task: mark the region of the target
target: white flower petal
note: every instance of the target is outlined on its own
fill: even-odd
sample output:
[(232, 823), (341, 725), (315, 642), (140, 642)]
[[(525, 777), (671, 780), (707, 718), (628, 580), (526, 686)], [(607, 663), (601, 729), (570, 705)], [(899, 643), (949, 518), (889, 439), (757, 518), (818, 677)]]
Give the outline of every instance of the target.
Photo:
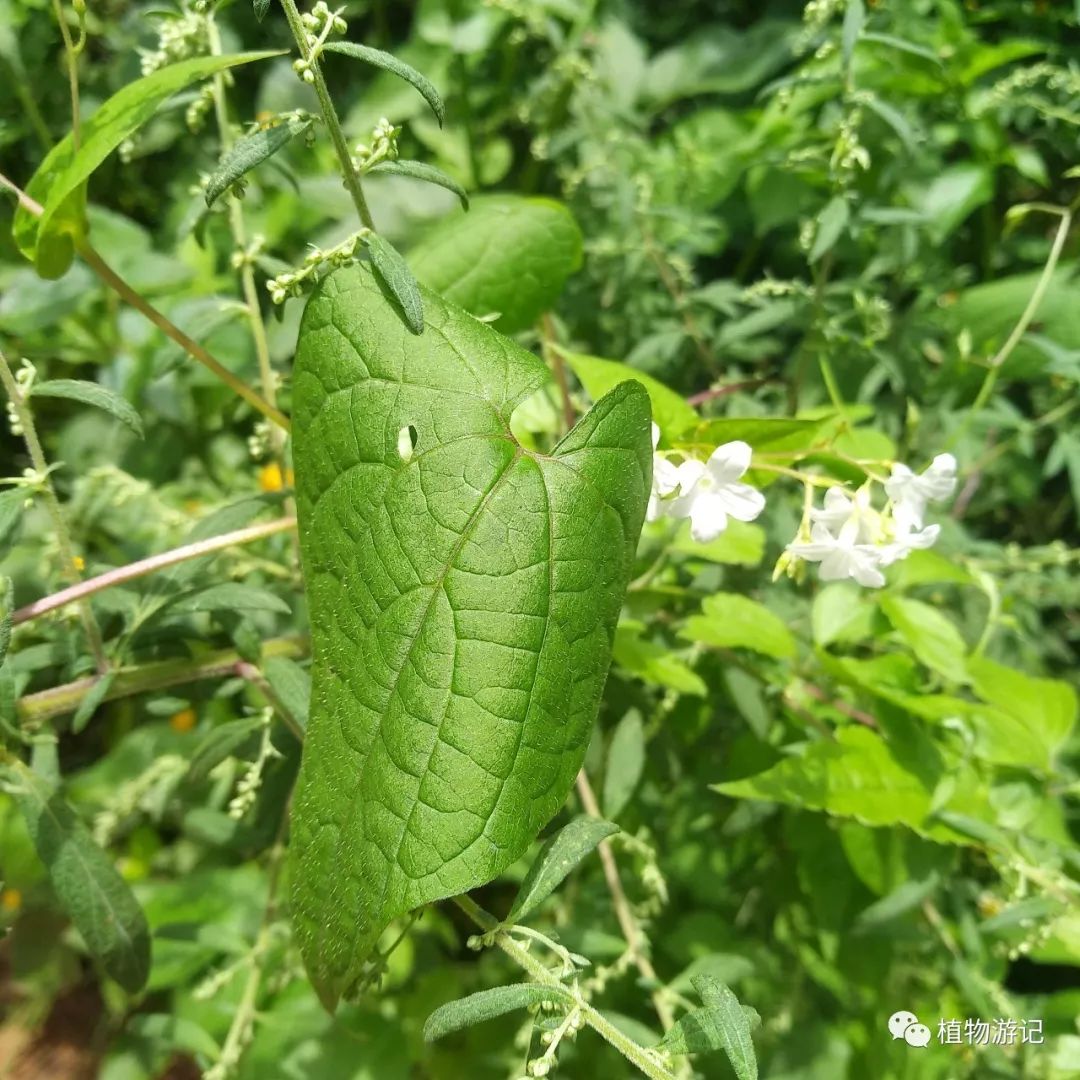
[(885, 578), (879, 568), (879, 556), (871, 553), (855, 552), (851, 561), (851, 575), (857, 583), (866, 587), (879, 588), (885, 585)]
[(837, 533), (854, 510), (854, 503), (842, 488), (835, 486), (826, 491), (823, 502), (823, 509), (810, 509), (811, 521), (823, 523), (831, 532)]
[(654, 451), (658, 445), (661, 433), (660, 429), (657, 423), (655, 421), (651, 422), (652, 444)]
[(691, 535), (694, 540), (701, 543), (706, 543), (718, 537), (727, 526), (727, 515), (723, 497), (716, 493), (705, 493), (695, 498), (690, 509)]
[(678, 467), (665, 457), (658, 455), (654, 455), (653, 468), (653, 489), (661, 496), (667, 496), (674, 492), (679, 485), (679, 474)]
[(740, 479), (749, 467), (752, 455), (752, 449), (745, 441), (737, 440), (718, 446), (708, 458), (707, 469), (718, 484), (732, 483)]
[(706, 466), (701, 462), (695, 459), (688, 459), (680, 464), (677, 468), (678, 482), (681, 496), (687, 496), (691, 494), (698, 483), (706, 473)]
[(747, 522), (751, 521), (758, 517), (764, 509), (766, 504), (763, 494), (755, 488), (749, 485), (741, 483), (732, 483), (724, 486), (716, 495), (722, 500), (726, 513), (740, 521)]

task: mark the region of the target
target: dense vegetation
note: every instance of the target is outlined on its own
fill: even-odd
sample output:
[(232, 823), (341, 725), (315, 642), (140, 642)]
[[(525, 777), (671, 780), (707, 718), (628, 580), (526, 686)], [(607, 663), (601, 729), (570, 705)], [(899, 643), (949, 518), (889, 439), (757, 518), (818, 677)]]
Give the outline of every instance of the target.
[(1044, 0), (771, 0), (426, 0), (416, 5), (360, 0), (298, 12), (293, 0), (182, 4), (0, 0), (0, 370), (8, 409), (0, 433), (0, 1068), (18, 1076), (500, 1080), (507, 1077), (1059, 1078), (1080, 1075), (1080, 740), (1076, 731), (1080, 614), (1080, 307), (1077, 277), (1080, 197), (1080, 8)]

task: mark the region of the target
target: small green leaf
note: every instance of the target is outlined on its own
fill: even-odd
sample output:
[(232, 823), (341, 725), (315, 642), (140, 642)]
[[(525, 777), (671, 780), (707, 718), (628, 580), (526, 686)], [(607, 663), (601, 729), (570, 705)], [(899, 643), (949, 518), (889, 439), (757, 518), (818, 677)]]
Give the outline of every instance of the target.
[(58, 379), (33, 384), (30, 396), (60, 398), (77, 401), (105, 411), (123, 423), (140, 438), (144, 437), (143, 425), (139, 414), (127, 400), (115, 392), (96, 383), (80, 380)]
[(809, 262), (815, 263), (834, 247), (847, 225), (850, 213), (848, 204), (844, 197), (837, 195), (832, 198), (818, 216), (816, 233), (808, 258)]
[(433, 1042), (449, 1034), (510, 1012), (549, 1002), (572, 1004), (573, 998), (569, 991), (558, 987), (549, 987), (536, 984), (521, 983), (502, 986), (478, 992), (461, 999), (449, 1002), (436, 1009), (428, 1018), (424, 1027), (424, 1039), (428, 1042)]
[(653, 641), (644, 639), (636, 628), (624, 625), (619, 627), (616, 633), (613, 656), (618, 666), (627, 672), (648, 682), (684, 693), (705, 697), (709, 693), (706, 685), (699, 675), (682, 659), (665, 646)]
[(707, 974), (699, 974), (692, 977), (692, 983), (703, 1002), (703, 1007), (684, 1015), (661, 1040), (659, 1048), (675, 1055), (724, 1051), (739, 1080), (756, 1080), (758, 1073), (756, 1056), (751, 1035), (752, 1018), (757, 1019), (756, 1013), (743, 1007), (729, 987)]
[(190, 759), (187, 775), (188, 780), (197, 782), (206, 778), (213, 768), (240, 749), (264, 723), (261, 716), (251, 716), (219, 724), (210, 731), (197, 746)]
[[(313, 293), (301, 324), (293, 383), (294, 453), (299, 530), (312, 633), (312, 704), (291, 821), (290, 874), (295, 935), (319, 997), (330, 1008), (363, 974), (367, 957), (387, 923), (417, 906), (485, 884), (522, 855), (565, 800), (583, 759), (609, 665), (612, 635), (628, 582), (651, 483), (649, 399), (638, 383), (625, 383), (603, 399), (547, 454), (532, 454), (508, 434), (515, 405), (550, 379), (543, 361), (430, 291), (422, 290), (427, 331), (415, 338), (386, 303), (369, 266), (362, 262), (327, 275)], [(411, 426), (418, 439), (406, 462), (399, 448), (400, 432)]]
[(609, 818), (615, 818), (626, 806), (641, 777), (645, 762), (645, 747), (644, 728), (640, 712), (636, 709), (630, 709), (613, 731), (605, 766), (602, 804), (604, 812)]
[(582, 816), (575, 819), (546, 840), (524, 879), (507, 917), (507, 923), (520, 922), (535, 910), (600, 842), (619, 831), (618, 825), (597, 818)]
[(469, 214), (447, 217), (410, 250), (410, 264), (420, 282), (476, 316), (500, 315), (493, 325), (504, 333), (514, 333), (533, 325), (542, 313), (552, 308), (569, 276), (581, 267), (583, 237), (567, 207), (550, 199), (511, 196), (485, 196), (474, 199)]
[(703, 614), (689, 617), (679, 633), (681, 637), (716, 647), (745, 648), (776, 658), (789, 658), (795, 656), (796, 644), (785, 622), (762, 604), (742, 595), (730, 593), (717, 593), (703, 600), (702, 608)]
[(891, 922), (919, 906), (938, 889), (941, 883), (939, 875), (932, 871), (923, 879), (912, 879), (904, 882), (890, 893), (874, 902), (860, 912), (852, 925), (853, 932), (865, 932), (875, 929)]
[(418, 161), (400, 160), (384, 161), (377, 164), (370, 169), (371, 174), (390, 174), (413, 178), (440, 186), (457, 195), (464, 209), (469, 210), (469, 196), (460, 184), (437, 167)]
[(593, 400), (597, 400), (618, 384), (630, 379), (640, 382), (649, 393), (654, 421), (668, 439), (673, 439), (700, 423), (700, 417), (694, 408), (687, 403), (683, 397), (653, 377), (623, 363), (575, 353), (559, 348), (558, 350)]
[(953, 622), (933, 606), (911, 598), (886, 594), (880, 599), (881, 608), (893, 626), (923, 664), (953, 682), (962, 683), (967, 681), (966, 646), (959, 631)]
[(399, 306), (407, 326), (416, 335), (422, 334), (424, 327), (423, 303), (416, 280), (404, 259), (394, 247), (379, 234), (372, 233), (365, 240), (373, 267), (379, 279)]
[(262, 664), (262, 671), (272, 690), (302, 729), (306, 729), (309, 712), (309, 705), (311, 690), (311, 679), (307, 671), (292, 660), (285, 657), (271, 657)]
[(16, 487), (0, 492), (0, 544), (6, 543), (9, 535), (13, 532), (21, 517), (28, 494), (20, 488)]
[(865, 9), (863, 0), (848, 0), (843, 23), (841, 45), (842, 64), (845, 71), (849, 69), (856, 44), (862, 31), (865, 20)]
[(429, 105), (441, 126), (444, 122), (445, 110), (441, 99), (436, 89), (426, 77), (416, 70), (387, 52), (350, 42), (328, 41), (323, 46), (323, 52), (334, 52), (352, 57), (392, 73), (412, 85), (421, 95)]
[(173, 615), (184, 615), (202, 612), (225, 611), (268, 611), (287, 615), (291, 613), (290, 607), (283, 599), (261, 588), (234, 583), (222, 583), (184, 594), (168, 603), (168, 612)]
[(996, 706), (1021, 725), (1029, 745), (1043, 748), (1042, 767), (1048, 766), (1053, 755), (1069, 737), (1076, 723), (1078, 711), (1077, 692), (1069, 683), (1061, 680), (1036, 678), (980, 657), (969, 659), (967, 666), (974, 692), (985, 701)]
[(291, 117), (284, 121), (253, 132), (238, 139), (225, 155), (208, 181), (205, 193), (206, 207), (212, 206), (216, 199), (247, 173), (272, 156), (293, 138), (309, 129), (314, 121), (309, 117)]
[[(857, 724), (838, 729), (835, 740), (822, 740), (808, 745), (802, 754), (789, 756), (767, 770), (747, 778), (714, 785), (714, 790), (731, 797), (769, 800), (850, 817), (872, 826), (902, 824), (934, 840), (957, 844), (967, 839), (951, 828), (927, 819), (933, 794), (920, 777), (900, 763), (880, 736)], [(957, 785), (949, 805), (952, 810), (977, 818), (994, 820), (984, 791), (968, 767), (956, 768)]]
[(77, 734), (83, 731), (97, 709), (105, 699), (116, 676), (116, 671), (110, 671), (101, 676), (97, 680), (82, 698), (71, 722), (71, 733)]
[(0, 666), (2, 666), (10, 644), (12, 629), (12, 617), (14, 609), (13, 588), (13, 581), (8, 577), (0, 575)]
[(53, 147), (27, 185), (27, 194), (44, 207), (39, 217), (20, 204), (14, 213), (13, 232), (17, 246), (45, 278), (58, 278), (66, 272), (73, 258), (75, 242), (85, 235), (86, 182), (106, 157), (145, 123), (166, 99), (194, 82), (226, 69), (281, 54), (273, 50), (232, 55), (197, 57), (166, 66), (123, 87), (82, 124), (80, 146), (76, 151), (70, 134)]
[(120, 876), (107, 854), (96, 844), (86, 828), (52, 785), (20, 763), (5, 770), (11, 781), (7, 789), (19, 806), (35, 849), (46, 868), (56, 894), (92, 954), (100, 961), (105, 971), (130, 993), (137, 993), (146, 984), (150, 962), (150, 940), (147, 922), (127, 883)]

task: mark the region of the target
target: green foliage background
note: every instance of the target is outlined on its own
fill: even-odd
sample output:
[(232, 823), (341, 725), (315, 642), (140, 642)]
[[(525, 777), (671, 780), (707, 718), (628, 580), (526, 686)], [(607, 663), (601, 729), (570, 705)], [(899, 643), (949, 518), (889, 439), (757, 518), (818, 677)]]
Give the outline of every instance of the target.
[[(740, 437), (772, 460), (858, 484), (869, 461), (923, 463), (946, 449), (960, 460), (960, 483), (936, 547), (895, 566), (881, 592), (770, 577), (803, 512), (802, 485), (759, 471), (767, 512), (704, 546), (664, 521), (645, 528), (587, 767), (604, 815), (621, 827), (612, 848), (659, 990), (635, 967), (598, 858), (592, 854), (528, 920), (592, 961), (596, 1007), (644, 1046), (660, 1037), (654, 990), (679, 1014), (698, 1005), (693, 976), (714, 975), (762, 1017), (754, 1038), (763, 1077), (1068, 1077), (1080, 1073), (1080, 884), (1076, 712), (1080, 521), (1080, 330), (1076, 230), (1068, 228), (1036, 318), (994, 375), (990, 364), (1027, 308), (1080, 183), (1077, 6), (1028, 0), (785, 3), (430, 0), (422, 4), (348, 3), (348, 39), (389, 50), (430, 78), (447, 104), (443, 128), (411, 85), (340, 55), (324, 58), (330, 89), (351, 141), (364, 140), (383, 115), (401, 127), (400, 156), (436, 165), (471, 196), (468, 216), (450, 189), (376, 171), (364, 183), (378, 228), (425, 282), (567, 370), (577, 412), (632, 369), (651, 378), (654, 414), (670, 439), (694, 430), (705, 448)], [(293, 537), (283, 532), (96, 593), (92, 602), (112, 662), (130, 669), (86, 704), (32, 696), (94, 673), (76, 608), (17, 626), (0, 678), (0, 712), (12, 751), (29, 734), (36, 774), (63, 778), (65, 798), (142, 905), (152, 941), (148, 986), (132, 996), (106, 976), (71, 923), (80, 884), (47, 877), (15, 800), (0, 795), (3, 964), (14, 995), (7, 1022), (32, 1031), (79, 984), (101, 985), (95, 1067), (109, 1080), (156, 1077), (181, 1059), (212, 1070), (239, 1011), (258, 1011), (233, 1072), (240, 1077), (498, 1078), (523, 1074), (531, 1023), (521, 1011), (425, 1044), (424, 1021), (441, 1004), (523, 977), (498, 951), (467, 948), (474, 927), (452, 906), (431, 907), (406, 930), (377, 988), (328, 1018), (305, 977), (277, 892), (275, 851), (300, 752), (281, 714), (305, 722), (308, 620)], [(30, 400), (86, 575), (288, 513), (290, 468), (252, 410), (102, 285), (80, 259), (59, 280), (41, 280), (0, 228), (0, 349), (37, 366), (38, 380), (89, 379), (135, 407), (145, 439), (111, 413), (59, 395)], [(242, 206), (283, 411), (303, 301), (271, 306), (264, 282), (345, 239), (358, 225), (326, 139), (296, 138), (248, 177), (244, 200), (207, 207), (200, 181), (221, 159), (221, 135), (198, 85), (173, 96), (89, 181), (90, 240), (119, 274), (252, 387), (260, 376), (236, 276), (230, 206)], [(22, 186), (71, 123), (63, 48), (51, 7), (36, 0), (0, 0), (0, 172)], [(84, 116), (133, 79), (174, 13), (117, 0), (90, 7), (79, 73)], [(0, 488), (0, 566), (20, 607), (67, 585), (56, 535), (40, 494)], [(238, 125), (317, 102), (283, 56), (234, 69), (226, 93)], [(1045, 1043), (1011, 1047), (938, 1044), (938, 1019), (1042, 1018)], [(276, 4), (261, 21), (240, 1), (216, 13), (224, 52), (289, 48), (292, 39)], [(556, 1076), (635, 1076), (630, 1065), (590, 1031), (561, 1047)], [(561, 433), (563, 402), (553, 386), (515, 418), (520, 440), (543, 449)], [(936, 1034), (924, 1051), (890, 1039), (885, 1021), (910, 1009)], [(531, 861), (527, 856), (476, 897), (504, 916)], [(0, 431), (0, 473), (13, 480), (29, 464), (21, 438)], [(699, 1056), (691, 1067), (705, 1077), (732, 1075), (722, 1055)], [(228, 809), (255, 764), (260, 780), (237, 818)]]

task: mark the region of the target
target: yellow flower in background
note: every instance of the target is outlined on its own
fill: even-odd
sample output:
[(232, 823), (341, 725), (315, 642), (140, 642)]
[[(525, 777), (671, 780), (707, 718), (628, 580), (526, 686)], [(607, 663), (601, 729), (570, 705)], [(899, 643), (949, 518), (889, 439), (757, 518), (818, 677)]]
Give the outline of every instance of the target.
[(175, 731), (181, 733), (186, 733), (192, 730), (196, 726), (197, 718), (195, 711), (191, 708), (186, 708), (170, 716), (169, 725)]
[(285, 487), (292, 487), (294, 482), (293, 469), (286, 469), (283, 475), (280, 465), (276, 462), (270, 462), (262, 467), (259, 471), (258, 478), (260, 489), (266, 492), (280, 491)]
[(6, 888), (0, 892), (0, 909), (9, 914), (13, 914), (19, 911), (22, 906), (22, 896), (21, 891), (15, 888)]
[(75, 570), (80, 572), (85, 569), (85, 560), (82, 556), (76, 555), (72, 559)]

